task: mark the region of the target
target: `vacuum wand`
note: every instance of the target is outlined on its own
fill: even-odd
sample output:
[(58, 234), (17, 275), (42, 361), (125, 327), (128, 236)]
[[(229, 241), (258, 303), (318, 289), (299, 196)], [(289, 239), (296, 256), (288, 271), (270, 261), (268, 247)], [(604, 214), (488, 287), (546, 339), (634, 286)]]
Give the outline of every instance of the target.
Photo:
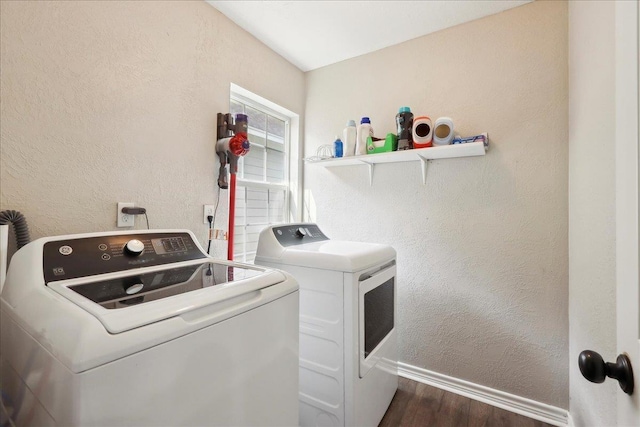
[[(222, 189), (229, 189), (228, 238), (228, 260), (233, 260), (233, 251), (235, 218), (236, 177), (238, 164), (238, 159), (249, 152), (250, 146), (247, 135), (248, 123), (246, 114), (237, 114), (234, 122), (231, 114), (226, 114), (218, 113), (217, 118), (217, 134), (216, 151), (220, 161), (220, 166), (218, 180), (218, 186)], [(229, 174), (231, 175), (230, 186), (227, 177), (227, 164), (229, 167)]]

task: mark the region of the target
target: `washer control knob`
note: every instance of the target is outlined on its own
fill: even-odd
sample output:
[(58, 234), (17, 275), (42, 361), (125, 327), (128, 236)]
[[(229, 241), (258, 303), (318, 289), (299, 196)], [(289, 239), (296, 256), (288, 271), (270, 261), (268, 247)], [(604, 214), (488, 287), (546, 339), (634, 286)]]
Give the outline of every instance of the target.
[(142, 290), (145, 284), (139, 283), (128, 286), (125, 286), (125, 290), (126, 294), (131, 295), (135, 294)]
[(303, 227), (298, 227), (300, 228), (297, 228), (295, 233), (296, 235), (296, 237), (302, 238), (306, 236), (307, 234), (307, 233)]
[(137, 239), (132, 239), (127, 242), (124, 248), (126, 253), (133, 256), (137, 256), (141, 255), (144, 251), (144, 243)]

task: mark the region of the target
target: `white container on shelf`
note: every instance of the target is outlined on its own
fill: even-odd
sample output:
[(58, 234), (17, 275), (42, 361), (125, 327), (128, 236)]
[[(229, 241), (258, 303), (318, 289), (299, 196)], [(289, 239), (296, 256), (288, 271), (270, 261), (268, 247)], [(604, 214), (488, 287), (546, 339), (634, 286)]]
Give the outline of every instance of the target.
[(346, 125), (343, 131), (343, 157), (351, 156), (355, 155), (355, 151), (357, 138), (357, 130), (356, 125), (354, 120), (349, 120)]
[(452, 119), (448, 117), (439, 117), (436, 121), (433, 127), (434, 128), (433, 143), (436, 146), (450, 145), (452, 141), (454, 136), (454, 124)]
[(356, 144), (355, 155), (367, 155), (367, 139), (369, 136), (373, 137), (374, 133), (373, 129), (371, 125), (369, 117), (363, 117), (360, 124), (357, 129), (357, 140)]

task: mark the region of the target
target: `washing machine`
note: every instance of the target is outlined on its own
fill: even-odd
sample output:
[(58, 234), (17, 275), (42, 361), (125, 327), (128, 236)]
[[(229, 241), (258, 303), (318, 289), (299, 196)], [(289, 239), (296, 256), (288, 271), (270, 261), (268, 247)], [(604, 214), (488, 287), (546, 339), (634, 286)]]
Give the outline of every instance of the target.
[(287, 271), (295, 277), (300, 286), (300, 379), (299, 406), (301, 426), (377, 426), (384, 415), (398, 387), (396, 331), (396, 251), (387, 245), (331, 240), (314, 223), (269, 226), (260, 233), (255, 263)]
[(14, 254), (1, 296), (0, 379), (3, 417), (16, 425), (61, 426), (155, 426), (262, 425), (281, 426), (298, 424), (298, 284), (289, 274), (267, 268), (216, 260), (206, 255), (190, 230), (156, 230), (84, 234), (44, 238), (28, 244)]

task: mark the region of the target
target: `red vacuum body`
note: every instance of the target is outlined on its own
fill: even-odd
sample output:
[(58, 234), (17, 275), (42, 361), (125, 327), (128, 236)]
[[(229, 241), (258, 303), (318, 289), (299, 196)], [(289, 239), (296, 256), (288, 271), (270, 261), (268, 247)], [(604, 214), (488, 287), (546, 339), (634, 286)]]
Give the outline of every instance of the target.
[[(235, 123), (231, 114), (226, 114), (218, 113), (218, 139), (216, 143), (216, 151), (220, 160), (220, 165), (218, 181), (218, 186), (222, 189), (229, 189), (228, 237), (228, 260), (233, 260), (233, 253), (235, 213), (236, 179), (238, 159), (248, 153), (250, 149), (250, 143), (247, 136), (248, 123), (246, 114), (236, 114)], [(226, 165), (229, 165), (229, 172), (227, 173)], [(230, 176), (229, 182), (227, 179), (228, 173)]]

